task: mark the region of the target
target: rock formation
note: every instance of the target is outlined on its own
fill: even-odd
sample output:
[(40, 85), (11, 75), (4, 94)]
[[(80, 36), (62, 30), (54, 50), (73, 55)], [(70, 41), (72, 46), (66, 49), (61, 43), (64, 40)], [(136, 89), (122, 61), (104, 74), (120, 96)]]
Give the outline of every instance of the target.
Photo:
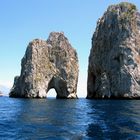
[(87, 92), (88, 90), (87, 98), (140, 98), (140, 14), (137, 10), (135, 5), (130, 3), (124, 2), (119, 4), (110, 6), (104, 14), (102, 18), (98, 21), (96, 29), (92, 39), (92, 47), (90, 53), (89, 60), (88, 73)]
[(43, 98), (47, 96), (47, 92), (52, 88), (54, 88), (55, 89), (57, 94), (57, 98), (77, 98), (76, 91), (77, 91), (78, 71), (79, 73), (78, 66), (78, 60), (76, 50), (73, 49), (68, 40), (64, 35), (63, 33), (56, 32), (51, 32), (47, 41), (36, 39), (29, 43), (25, 54), (22, 60), (21, 65), (21, 72), (20, 76), (15, 77), (13, 88), (11, 90), (9, 96), (12, 97), (34, 98)]

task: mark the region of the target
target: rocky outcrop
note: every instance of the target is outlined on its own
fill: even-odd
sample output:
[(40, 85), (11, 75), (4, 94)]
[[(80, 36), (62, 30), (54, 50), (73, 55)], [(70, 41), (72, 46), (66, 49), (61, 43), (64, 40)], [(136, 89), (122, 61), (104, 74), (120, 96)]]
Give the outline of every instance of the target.
[(78, 60), (76, 50), (73, 49), (68, 40), (64, 35), (63, 33), (56, 32), (51, 32), (47, 41), (36, 39), (29, 43), (25, 55), (22, 60), (21, 67), (22, 67), (20, 76), (15, 77), (13, 88), (12, 88), (10, 93), (10, 97), (14, 97), (33, 98), (43, 98), (47, 96), (47, 92), (52, 88), (54, 88), (55, 89), (57, 94), (57, 98), (77, 98), (76, 91), (77, 91), (78, 71), (79, 73), (78, 66)]
[(137, 11), (136, 6), (130, 3), (123, 2), (119, 4), (110, 6), (104, 14), (102, 18), (98, 21), (96, 30), (93, 36), (92, 41), (92, 47), (90, 53), (89, 60), (88, 73), (87, 92), (88, 90), (87, 98), (140, 98), (140, 13)]

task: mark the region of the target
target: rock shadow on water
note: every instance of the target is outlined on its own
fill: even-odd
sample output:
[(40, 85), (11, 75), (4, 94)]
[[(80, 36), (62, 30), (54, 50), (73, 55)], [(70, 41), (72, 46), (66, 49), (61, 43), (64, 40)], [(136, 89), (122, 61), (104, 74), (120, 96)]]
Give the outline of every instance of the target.
[(88, 115), (90, 118), (90, 123), (89, 123), (87, 128), (86, 133), (87, 138), (98, 139), (140, 139), (140, 120), (139, 122), (140, 111), (138, 111), (138, 108), (139, 104), (138, 100), (130, 101), (132, 100), (95, 100), (91, 100), (89, 105), (91, 109), (91, 110), (88, 114)]

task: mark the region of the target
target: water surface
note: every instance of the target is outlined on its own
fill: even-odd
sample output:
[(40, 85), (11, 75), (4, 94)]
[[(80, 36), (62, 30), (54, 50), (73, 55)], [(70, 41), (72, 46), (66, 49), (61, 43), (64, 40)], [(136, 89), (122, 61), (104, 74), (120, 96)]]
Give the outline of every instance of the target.
[(42, 99), (19, 99), (4, 97), (0, 97), (0, 139), (3, 140), (44, 140), (48, 139), (57, 140), (76, 140), (105, 139), (111, 139), (115, 140), (122, 139), (140, 139), (140, 100), (89, 100), (85, 99), (71, 100)]

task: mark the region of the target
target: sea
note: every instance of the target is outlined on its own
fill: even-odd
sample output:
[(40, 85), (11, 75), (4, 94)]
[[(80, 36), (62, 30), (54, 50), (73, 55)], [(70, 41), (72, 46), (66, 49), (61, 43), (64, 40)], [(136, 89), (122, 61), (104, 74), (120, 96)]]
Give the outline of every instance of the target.
[(140, 100), (90, 100), (82, 98), (78, 99), (70, 99), (72, 100), (64, 99), (57, 99), (53, 98), (41, 99), (23, 99), (4, 97), (0, 97), (0, 140), (140, 140)]

